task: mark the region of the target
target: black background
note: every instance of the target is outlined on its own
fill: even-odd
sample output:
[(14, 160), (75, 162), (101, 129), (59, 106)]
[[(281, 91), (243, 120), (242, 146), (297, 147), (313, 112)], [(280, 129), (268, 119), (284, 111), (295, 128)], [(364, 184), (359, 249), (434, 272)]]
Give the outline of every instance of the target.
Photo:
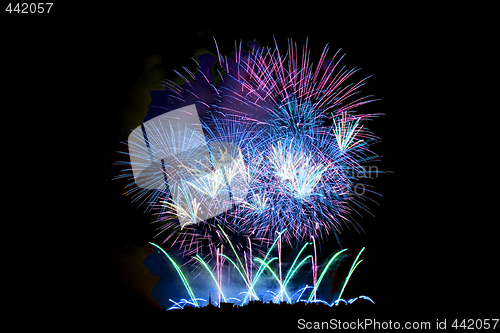
[[(467, 187), (482, 182), (478, 174), (472, 174), (470, 167), (477, 163), (478, 153), (472, 153), (467, 141), (466, 124), (457, 124), (456, 119), (471, 113), (464, 100), (463, 90), (456, 89), (466, 82), (467, 63), (473, 68), (476, 63), (467, 61), (469, 54), (483, 51), (479, 40), (469, 35), (471, 22), (451, 9), (356, 5), (346, 8), (333, 4), (288, 3), (279, 9), (260, 4), (229, 5), (215, 4), (203, 8), (194, 3), (183, 7), (142, 3), (135, 5), (104, 6), (96, 4), (88, 7), (55, 5), (53, 17), (8, 16), (3, 22), (4, 70), (13, 75), (13, 91), (35, 86), (41, 100), (65, 107), (54, 119), (66, 121), (78, 131), (58, 139), (57, 144), (75, 147), (76, 153), (68, 153), (70, 171), (94, 182), (80, 186), (85, 196), (85, 216), (92, 218), (69, 234), (79, 237), (86, 229), (84, 247), (90, 248), (85, 267), (86, 285), (90, 290), (95, 307), (86, 309), (85, 315), (91, 318), (94, 312), (103, 311), (119, 321), (134, 313), (148, 313), (150, 305), (133, 297), (125, 287), (121, 288), (114, 270), (105, 268), (113, 265), (109, 248), (125, 248), (133, 245), (146, 246), (152, 235), (149, 217), (123, 196), (122, 183), (110, 180), (119, 169), (113, 165), (117, 158), (115, 151), (123, 148), (118, 141), (125, 141), (128, 134), (119, 120), (130, 103), (130, 94), (142, 74), (145, 58), (155, 54), (161, 57), (160, 68), (168, 78), (174, 78), (173, 69), (191, 65), (194, 52), (203, 47), (215, 52), (214, 36), (222, 53), (231, 54), (235, 40), (256, 40), (262, 45), (273, 45), (273, 35), (280, 45), (286, 45), (287, 38), (293, 38), (300, 47), (308, 36), (313, 61), (317, 60), (326, 42), (330, 44), (330, 57), (340, 48), (345, 55), (343, 65), (362, 68), (358, 78), (373, 75), (362, 89), (363, 95), (373, 95), (380, 100), (358, 108), (363, 113), (379, 112), (385, 114), (368, 126), (383, 140), (374, 149), (382, 158), (378, 168), (393, 171), (376, 179), (376, 190), (384, 196), (371, 209), (374, 216), (357, 220), (366, 230), (366, 235), (345, 240), (348, 246), (366, 246), (363, 273), (353, 277), (363, 290), (369, 290), (379, 306), (396, 315), (428, 315), (436, 317), (481, 317), (499, 307), (494, 303), (498, 293), (497, 253), (493, 218), (483, 216), (487, 206), (480, 199), (490, 194)], [(74, 164), (76, 154), (77, 160), (94, 161), (95, 165)], [(78, 209), (69, 214), (77, 220), (80, 213)], [(66, 302), (78, 302), (75, 297), (69, 297)]]

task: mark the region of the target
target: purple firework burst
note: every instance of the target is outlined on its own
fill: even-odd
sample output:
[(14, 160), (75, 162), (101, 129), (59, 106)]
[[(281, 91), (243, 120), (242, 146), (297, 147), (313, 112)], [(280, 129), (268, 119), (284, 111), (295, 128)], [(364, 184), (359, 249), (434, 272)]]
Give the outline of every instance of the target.
[[(198, 253), (202, 243), (214, 248), (225, 239), (219, 231), (223, 229), (233, 235), (262, 239), (270, 239), (287, 228), (288, 241), (327, 237), (332, 234), (337, 238), (345, 227), (361, 228), (352, 220), (352, 211), (366, 210), (364, 202), (367, 197), (353, 194), (353, 188), (360, 183), (358, 176), (365, 173), (364, 166), (378, 158), (369, 148), (378, 140), (362, 123), (375, 114), (359, 114), (353, 109), (372, 101), (369, 96), (355, 98), (366, 78), (354, 83), (348, 82), (358, 69), (340, 68), (339, 51), (331, 59), (327, 59), (328, 45), (315, 66), (310, 62), (307, 41), (300, 54), (295, 43), (289, 40), (287, 52), (283, 53), (277, 47), (260, 47), (255, 43), (250, 43), (251, 51), (246, 51), (236, 44), (232, 57), (223, 56), (217, 48), (217, 57), (206, 54), (198, 57), (196, 75), (185, 68), (185, 74), (175, 72), (186, 81), (180, 86), (172, 82), (165, 82), (166, 91), (151, 91), (152, 101), (146, 121), (168, 111), (192, 104), (196, 105), (207, 143), (211, 148), (213, 156), (221, 143), (237, 147), (240, 161), (224, 168), (224, 174), (207, 184), (189, 184), (214, 198), (222, 191), (228, 191), (233, 203), (233, 208), (204, 221), (178, 228), (180, 208), (168, 186), (163, 185), (153, 190), (131, 186), (129, 192), (135, 199), (147, 202), (158, 210), (159, 231), (167, 240), (180, 243), (187, 254)], [(200, 210), (200, 200), (186, 195), (186, 200), (195, 204), (183, 207), (186, 217)], [(174, 180), (174, 176), (158, 164), (151, 176)], [(148, 154), (139, 150), (131, 149), (130, 154)], [(130, 177), (129, 168), (123, 175)], [(237, 179), (238, 183), (231, 183), (231, 179)]]

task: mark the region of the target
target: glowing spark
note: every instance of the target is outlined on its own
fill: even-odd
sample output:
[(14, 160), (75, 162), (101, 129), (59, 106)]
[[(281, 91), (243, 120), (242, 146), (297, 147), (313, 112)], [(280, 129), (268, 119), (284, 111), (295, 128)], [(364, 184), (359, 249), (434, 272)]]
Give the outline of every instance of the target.
[(353, 148), (357, 145), (363, 142), (363, 140), (359, 140), (354, 142), (359, 131), (361, 130), (362, 126), (357, 130), (360, 120), (359, 118), (353, 121), (349, 121), (346, 115), (346, 112), (343, 112), (340, 119), (336, 121), (335, 117), (333, 117), (333, 129), (339, 148), (343, 151), (349, 150)]
[(180, 268), (170, 256), (159, 246), (151, 242), (148, 243), (150, 244), (161, 250), (170, 261), (176, 270), (180, 277), (187, 291), (191, 298), (194, 302), (197, 307), (199, 305), (198, 304), (189, 284), (186, 278), (182, 272)]
[(198, 260), (209, 273), (212, 278), (214, 281), (218, 289), (220, 294), (225, 302), (226, 302), (226, 299), (217, 280), (211, 270), (203, 259), (198, 255), (197, 255), (193, 258), (197, 260)]
[(262, 265), (270, 271), (272, 275), (280, 285), (280, 294), (283, 292), (287, 298), (289, 296), (287, 295), (283, 285), (280, 280), (276, 274), (269, 266), (266, 262), (259, 258), (258, 258), (253, 259), (261, 263), (261, 265)]
[(359, 257), (363, 251), (364, 251), (365, 247), (363, 247), (358, 254), (355, 260), (352, 265), (347, 277), (346, 278), (340, 293), (338, 299), (340, 299), (347, 284), (350, 278), (350, 277), (355, 269), (362, 261), (362, 260), (358, 262)]
[(334, 254), (327, 264), (324, 268), (318, 280), (316, 285), (310, 295), (308, 301), (311, 301), (318, 287), (321, 283), (322, 279), (329, 267), (332, 263), (339, 255), (347, 250), (348, 249), (344, 249)]

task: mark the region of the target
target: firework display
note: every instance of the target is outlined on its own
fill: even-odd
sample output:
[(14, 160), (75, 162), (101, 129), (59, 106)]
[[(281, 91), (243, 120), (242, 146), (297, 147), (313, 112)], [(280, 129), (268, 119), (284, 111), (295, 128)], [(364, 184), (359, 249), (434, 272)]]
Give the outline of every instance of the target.
[[(362, 295), (346, 300), (341, 297), (352, 274), (358, 265), (362, 262), (359, 258), (365, 248), (361, 249), (354, 260), (338, 294), (329, 302), (317, 297), (317, 293), (324, 277), (334, 263), (344, 256), (347, 249), (339, 250), (330, 257), (327, 263), (323, 265), (319, 279), (314, 279), (310, 285), (306, 284), (293, 292), (289, 286), (290, 282), (307, 262), (311, 262), (313, 277), (317, 275), (318, 265), (314, 263), (317, 257), (316, 253), (301, 257), (304, 251), (311, 243), (306, 242), (295, 257), (285, 276), (282, 275), (283, 271), (279, 257), (281, 256), (280, 245), (284, 232), (279, 234), (267, 251), (264, 258), (253, 257), (254, 264), (248, 262), (253, 258), (251, 253), (244, 253), (243, 261), (228, 239), (234, 253), (233, 259), (222, 252), (222, 248), (218, 251), (215, 266), (211, 268), (209, 264), (199, 254), (192, 258), (200, 264), (199, 266), (210, 276), (211, 284), (216, 288), (207, 288), (207, 292), (213, 291), (218, 296), (214, 298), (214, 305), (219, 306), (221, 302), (242, 305), (248, 304), (252, 301), (261, 301), (266, 299), (271, 303), (284, 303), (288, 304), (303, 303), (321, 303), (331, 307), (338, 305), (341, 301), (345, 304), (350, 304), (363, 299), (374, 304), (373, 300), (369, 296)], [(208, 304), (207, 299), (196, 297), (191, 286), (181, 268), (163, 248), (154, 243), (149, 242), (158, 252), (164, 255), (175, 269), (179, 276), (189, 297), (175, 301), (170, 298), (171, 306), (166, 310), (181, 309), (187, 305), (197, 307)], [(226, 263), (237, 271), (247, 290), (240, 291), (229, 297), (224, 291), (222, 279), (222, 271)], [(261, 277), (266, 274), (272, 278), (277, 286), (275, 290), (269, 289), (270, 283), (261, 283)], [(271, 257), (270, 254), (278, 247), (278, 257)], [(274, 269), (276, 262), (278, 260), (278, 267)], [(255, 263), (255, 270), (250, 269)]]
[[(354, 98), (365, 80), (352, 84), (347, 80), (358, 70), (339, 68), (340, 59), (326, 59), (327, 46), (315, 67), (310, 61), (306, 43), (300, 58), (295, 44), (290, 41), (287, 54), (281, 54), (278, 48), (264, 48), (251, 43), (252, 51), (247, 53), (237, 46), (232, 58), (223, 57), (219, 52), (216, 60), (207, 55), (201, 57), (196, 76), (185, 68), (185, 84), (180, 86), (170, 82), (166, 82), (167, 90), (152, 93), (153, 98), (146, 121), (177, 108), (195, 105), (199, 118), (185, 120), (191, 127), (176, 124), (167, 128), (158, 125), (147, 131), (132, 133), (129, 142), (130, 168), (121, 177), (130, 177), (138, 159), (151, 161), (148, 171), (134, 177), (128, 192), (133, 198), (158, 209), (158, 222), (164, 222), (160, 231), (173, 227), (168, 221), (189, 220), (180, 226), (204, 221), (208, 229), (218, 224), (233, 233), (261, 237), (272, 237), (287, 227), (291, 237), (301, 240), (314, 236), (320, 237), (332, 234), (337, 237), (346, 223), (350, 223), (350, 212), (365, 208), (363, 201), (367, 196), (356, 196), (352, 189), (360, 182), (355, 176), (364, 173), (363, 165), (378, 158), (368, 149), (377, 139), (362, 125), (362, 121), (375, 115), (356, 114), (354, 108), (371, 101), (368, 97)], [(203, 200), (210, 200), (204, 207), (218, 207), (223, 198), (231, 197), (232, 208), (219, 213), (209, 222), (199, 217)], [(155, 143), (161, 156), (151, 156), (152, 138), (160, 138)], [(184, 160), (183, 174), (171, 165)], [(185, 182), (185, 186), (174, 194), (175, 182)], [(220, 165), (226, 155), (232, 159), (232, 163)], [(164, 155), (177, 156), (173, 161), (163, 160)], [(138, 145), (143, 135), (147, 136), (146, 145)], [(183, 154), (167, 152), (172, 147)], [(200, 153), (196, 153), (202, 145), (208, 146)], [(214, 85), (216, 73), (220, 81)]]
[[(317, 242), (333, 237), (341, 244), (340, 235), (345, 228), (362, 229), (352, 218), (353, 213), (366, 210), (367, 195), (357, 195), (360, 183), (364, 194), (373, 192), (368, 184), (361, 184), (360, 178), (367, 176), (365, 166), (379, 158), (369, 148), (379, 140), (365, 126), (366, 121), (377, 115), (359, 113), (354, 109), (373, 100), (369, 96), (357, 97), (366, 79), (350, 82), (358, 69), (347, 69), (340, 64), (342, 59), (338, 52), (327, 60), (328, 45), (315, 65), (311, 62), (307, 42), (300, 53), (295, 43), (290, 40), (286, 53), (277, 47), (263, 47), (251, 42), (249, 52), (237, 44), (231, 57), (223, 56), (217, 46), (217, 56), (206, 54), (198, 56), (196, 74), (185, 68), (183, 73), (176, 72), (185, 83), (164, 82), (165, 90), (151, 92), (152, 101), (143, 125), (135, 129), (129, 137), (126, 167), (118, 178), (130, 179), (126, 194), (153, 212), (158, 229), (157, 237), (162, 244), (175, 245), (185, 257), (207, 271), (216, 287), (220, 302), (230, 300), (220, 286), (221, 261), (229, 262), (244, 281), (247, 291), (232, 299), (242, 303), (250, 298), (259, 299), (255, 287), (260, 275), (266, 272), (275, 278), (280, 287), (274, 294), (274, 301), (316, 301), (316, 291), (329, 266), (345, 249), (334, 254), (318, 276)], [(283, 277), (281, 249), (284, 244), (314, 247), (314, 254), (299, 259), (302, 250), (292, 264), (287, 275)], [(312, 287), (307, 285), (290, 294), (286, 288), (295, 271), (309, 259), (312, 267)], [(180, 267), (158, 244), (151, 243), (165, 254), (180, 275), (190, 299), (175, 303), (174, 308), (182, 308), (184, 303), (198, 306), (198, 301)], [(352, 303), (357, 299), (344, 300), (340, 297), (356, 266), (363, 248), (354, 261), (337, 299), (327, 304)], [(270, 251), (276, 244), (278, 257), (268, 258)], [(274, 271), (270, 265), (273, 260), (278, 260), (278, 271)], [(253, 243), (257, 254), (263, 257), (251, 256)], [(258, 250), (257, 243), (270, 250)], [(228, 248), (232, 254), (232, 258), (227, 255)], [(368, 296), (358, 296), (372, 301)]]

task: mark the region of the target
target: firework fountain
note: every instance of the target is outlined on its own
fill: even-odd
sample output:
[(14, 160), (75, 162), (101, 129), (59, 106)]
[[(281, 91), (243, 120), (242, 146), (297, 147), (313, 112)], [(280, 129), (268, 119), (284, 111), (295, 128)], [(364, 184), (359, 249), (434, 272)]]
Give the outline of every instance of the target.
[[(310, 62), (307, 41), (300, 56), (296, 44), (289, 40), (287, 53), (282, 53), (278, 47), (269, 48), (250, 43), (250, 51), (243, 50), (240, 43), (229, 58), (217, 51), (216, 57), (206, 54), (198, 57), (196, 74), (184, 68), (185, 73), (176, 72), (185, 82), (181, 85), (168, 81), (163, 83), (167, 90), (151, 92), (152, 102), (143, 124), (130, 134), (125, 172), (116, 178), (131, 179), (126, 193), (153, 212), (158, 232), (156, 236), (167, 247), (176, 247), (188, 262), (208, 273), (218, 295), (218, 302), (232, 300), (240, 303), (259, 298), (255, 288), (262, 275), (267, 273), (279, 286), (272, 301), (318, 301), (316, 293), (329, 266), (345, 254), (346, 248), (335, 252), (320, 269), (318, 257), (322, 242), (333, 236), (342, 248), (340, 234), (347, 228), (363, 231), (352, 218), (352, 214), (367, 210), (366, 203), (370, 195), (356, 195), (355, 190), (360, 184), (359, 175), (366, 175), (364, 166), (378, 158), (369, 148), (379, 140), (363, 124), (375, 114), (358, 114), (354, 109), (371, 101), (370, 96), (355, 98), (366, 79), (353, 83), (348, 82), (358, 70), (341, 68), (338, 51), (331, 59), (327, 59), (328, 45), (315, 66)], [(228, 264), (245, 284), (245, 291), (237, 296), (225, 295), (221, 286), (222, 270)], [(174, 309), (189, 303), (197, 307), (202, 299), (196, 298), (181, 268), (161, 246), (151, 242), (152, 246), (163, 253), (179, 274), (190, 300), (174, 301)], [(312, 286), (303, 286), (293, 293), (287, 290), (287, 285), (307, 261), (311, 264)], [(357, 255), (337, 297), (329, 305), (342, 301), (348, 303), (360, 298), (371, 299), (365, 295), (345, 301), (341, 297), (351, 275), (359, 263), (364, 247)], [(302, 248), (286, 273), (283, 268), (283, 250), (285, 246)], [(364, 194), (374, 193), (368, 184), (362, 184)], [(175, 122), (156, 121), (168, 114)], [(312, 248), (312, 254), (300, 257), (307, 247)], [(179, 122), (185, 116), (193, 120)]]

